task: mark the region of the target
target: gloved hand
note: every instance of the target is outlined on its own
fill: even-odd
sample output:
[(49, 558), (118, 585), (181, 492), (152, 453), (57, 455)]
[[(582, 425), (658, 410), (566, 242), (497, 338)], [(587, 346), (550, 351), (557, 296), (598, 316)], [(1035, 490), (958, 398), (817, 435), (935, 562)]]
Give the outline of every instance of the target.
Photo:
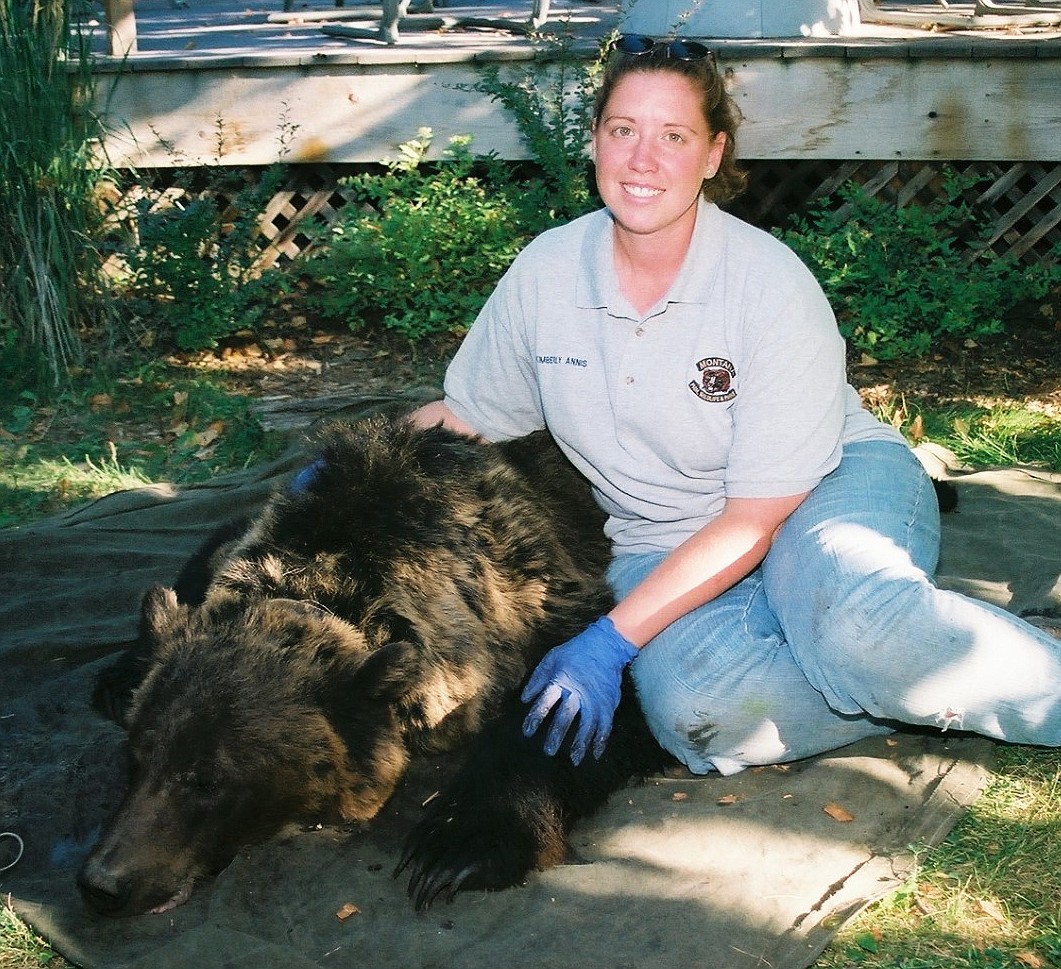
[(591, 743), (595, 758), (602, 755), (611, 731), (614, 714), (620, 700), (622, 671), (638, 653), (638, 649), (621, 635), (608, 617), (602, 617), (577, 636), (547, 653), (534, 671), (522, 694), (523, 702), (535, 701), (523, 724), (523, 734), (528, 737), (534, 734), (551, 710), (556, 709), (543, 747), (549, 756), (555, 755), (575, 717), (579, 715), (579, 725), (570, 749), (571, 761), (578, 766)]

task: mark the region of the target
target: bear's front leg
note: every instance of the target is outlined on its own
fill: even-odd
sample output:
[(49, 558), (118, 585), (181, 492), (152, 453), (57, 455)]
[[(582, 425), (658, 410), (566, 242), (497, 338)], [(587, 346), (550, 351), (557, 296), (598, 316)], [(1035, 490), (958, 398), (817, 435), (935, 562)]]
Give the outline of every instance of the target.
[(520, 728), (527, 709), (515, 699), (497, 719), (487, 724), (472, 744), (470, 754), (452, 781), (425, 807), (425, 815), (408, 835), (395, 876), (408, 869), (410, 876), (408, 893), (418, 911), (427, 908), (441, 897), (450, 902), (459, 890), (501, 890), (523, 883), (529, 873), (561, 863), (567, 854), (567, 835), (574, 823), (600, 809), (612, 793), (634, 779), (661, 769), (672, 761), (651, 737), (628, 679), (609, 743), (600, 761), (588, 755), (577, 768), (571, 763), (567, 742), (554, 758), (543, 753), (541, 735), (525, 738)]

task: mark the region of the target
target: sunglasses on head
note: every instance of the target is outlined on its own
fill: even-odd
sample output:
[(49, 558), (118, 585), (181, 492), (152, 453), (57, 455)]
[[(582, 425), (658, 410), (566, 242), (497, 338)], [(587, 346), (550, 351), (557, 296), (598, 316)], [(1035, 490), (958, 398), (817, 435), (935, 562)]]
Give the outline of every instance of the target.
[(700, 42), (679, 39), (667, 40), (656, 40), (650, 37), (638, 35), (621, 35), (616, 42), (616, 50), (623, 54), (634, 56), (653, 55), (684, 61), (695, 61), (713, 58), (713, 52)]

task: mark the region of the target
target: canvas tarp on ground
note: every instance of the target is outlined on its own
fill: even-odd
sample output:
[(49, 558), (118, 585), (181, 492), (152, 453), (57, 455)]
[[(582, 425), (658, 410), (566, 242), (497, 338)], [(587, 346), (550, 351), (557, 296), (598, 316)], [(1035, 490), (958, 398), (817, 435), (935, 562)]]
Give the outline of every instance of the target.
[[(211, 526), (254, 508), (306, 458), (294, 452), (282, 461), (191, 488), (151, 487), (120, 493), (38, 524), (0, 534), (0, 829), (17, 835), (25, 847), (17, 863), (0, 874), (0, 893), (69, 960), (91, 969), (361, 966), (402, 969), (661, 967), (800, 967), (810, 964), (846, 917), (901, 882), (911, 865), (910, 844), (940, 841), (984, 782), (993, 747), (988, 741), (949, 734), (880, 737), (788, 768), (765, 768), (729, 778), (661, 777), (621, 792), (601, 815), (575, 832), (570, 864), (532, 876), (525, 887), (497, 894), (470, 893), (418, 916), (391, 874), (402, 833), (438, 782), (438, 764), (422, 765), (372, 826), (297, 831), (247, 851), (185, 905), (163, 915), (112, 920), (89, 914), (76, 893), (73, 873), (120, 797), (123, 775), (121, 730), (94, 714), (89, 704), (93, 677), (135, 633), (140, 595), (154, 582), (168, 581)], [(1025, 469), (960, 475), (960, 511), (946, 518), (941, 583), (1019, 611), (1061, 610), (1061, 477)], [(0, 868), (14, 860), (18, 839), (0, 838)]]

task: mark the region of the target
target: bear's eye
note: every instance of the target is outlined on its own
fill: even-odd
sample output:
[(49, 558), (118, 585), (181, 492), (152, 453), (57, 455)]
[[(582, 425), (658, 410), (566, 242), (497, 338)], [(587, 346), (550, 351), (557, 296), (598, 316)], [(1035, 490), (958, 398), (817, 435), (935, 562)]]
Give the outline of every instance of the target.
[(199, 797), (210, 797), (216, 793), (216, 786), (209, 771), (198, 768), (194, 768), (178, 774), (177, 781), (181, 788)]

